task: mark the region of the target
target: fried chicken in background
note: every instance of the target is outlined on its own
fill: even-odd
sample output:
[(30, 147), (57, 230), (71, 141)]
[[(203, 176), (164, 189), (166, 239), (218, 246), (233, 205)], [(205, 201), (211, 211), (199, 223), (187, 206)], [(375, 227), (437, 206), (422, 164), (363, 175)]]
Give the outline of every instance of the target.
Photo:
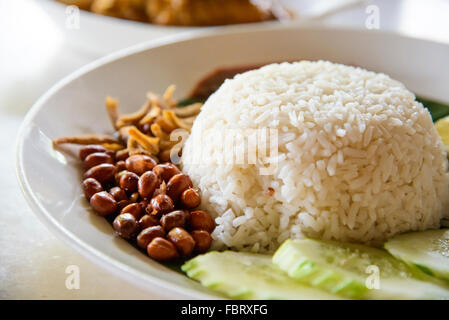
[(120, 18), (163, 25), (194, 26), (209, 26), (258, 22), (275, 19), (289, 19), (290, 13), (285, 9), (275, 0), (57, 0), (69, 5), (77, 5), (80, 9), (89, 10), (95, 13)]

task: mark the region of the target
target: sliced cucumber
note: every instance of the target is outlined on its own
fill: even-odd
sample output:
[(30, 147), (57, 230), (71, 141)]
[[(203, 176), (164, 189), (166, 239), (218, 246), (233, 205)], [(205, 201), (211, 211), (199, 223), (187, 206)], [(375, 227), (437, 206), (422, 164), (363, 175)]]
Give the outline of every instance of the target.
[(449, 229), (441, 229), (437, 230), (432, 230), (403, 234), (395, 237), (386, 242), (384, 246), (392, 255), (413, 267), (416, 267), (426, 273), (449, 281)]
[(210, 252), (206, 254), (198, 256), (190, 260), (183, 265), (182, 269), (189, 277), (199, 281), (206, 287), (224, 294), (230, 298), (235, 299), (339, 299), (339, 297), (314, 288), (309, 287), (289, 277), (270, 261), (272, 256), (256, 254), (226, 251), (224, 252)]
[(356, 244), (348, 244), (331, 241), (323, 241), (307, 239), (299, 240), (286, 240), (273, 256), (273, 262), (293, 278), (311, 286), (322, 289), (333, 294), (338, 294), (347, 298), (366, 299), (449, 299), (449, 288), (435, 283), (430, 278), (423, 274), (418, 278), (413, 271), (404, 263), (398, 260), (383, 250)]

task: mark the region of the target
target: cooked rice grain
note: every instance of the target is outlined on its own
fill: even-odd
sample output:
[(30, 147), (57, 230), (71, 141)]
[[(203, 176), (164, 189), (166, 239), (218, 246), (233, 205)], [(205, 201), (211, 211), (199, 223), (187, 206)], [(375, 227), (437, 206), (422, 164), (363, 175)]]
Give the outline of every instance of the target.
[[(362, 69), (323, 61), (315, 62), (303, 62), (274, 64), (238, 75), (233, 80), (228, 80), (206, 102), (197, 118), (184, 148), (182, 158), (183, 170), (202, 191), (202, 206), (216, 218), (217, 226), (213, 235), (216, 247), (230, 247), (240, 250), (271, 252), (286, 238), (296, 238), (305, 236), (375, 244), (401, 232), (439, 227), (441, 218), (448, 215), (449, 183), (446, 153), (428, 112), (403, 85), (387, 76)], [(279, 162), (273, 175), (259, 175), (260, 165), (240, 164), (218, 165), (222, 144), (213, 139), (229, 129), (265, 128), (277, 129), (279, 133), (278, 158)], [(201, 140), (201, 153), (210, 156), (199, 164), (195, 162), (199, 137), (207, 137)]]

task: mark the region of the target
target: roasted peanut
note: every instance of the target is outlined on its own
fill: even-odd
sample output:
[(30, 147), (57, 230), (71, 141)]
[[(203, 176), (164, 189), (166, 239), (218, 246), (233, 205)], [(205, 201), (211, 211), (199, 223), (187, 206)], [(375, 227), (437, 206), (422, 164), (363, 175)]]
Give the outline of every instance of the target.
[(152, 226), (156, 226), (159, 225), (159, 219), (156, 217), (152, 215), (146, 214), (139, 220), (139, 226), (141, 229), (145, 229)]
[(146, 211), (146, 209), (150, 201), (147, 199), (143, 199), (138, 202), (139, 204), (142, 208), (145, 213)]
[(176, 227), (184, 227), (188, 219), (188, 212), (181, 210), (177, 210), (169, 213), (163, 216), (160, 220), (161, 224), (167, 232)]
[(117, 212), (121, 212), (122, 209), (131, 203), (129, 200), (122, 200), (117, 203)]
[(166, 194), (166, 185), (165, 181), (162, 181), (162, 182), (159, 187), (160, 188), (157, 188), (153, 194), (153, 198), (161, 194)]
[(123, 200), (128, 200), (128, 198), (124, 190), (119, 187), (114, 187), (110, 189), (109, 192), (114, 198), (117, 202), (119, 202)]
[(96, 179), (92, 178), (88, 178), (83, 181), (82, 186), (84, 194), (87, 200), (90, 200), (91, 198), (95, 193), (103, 191), (103, 189), (101, 185)]
[(160, 184), (160, 181), (156, 174), (151, 171), (147, 171), (141, 176), (138, 182), (138, 191), (141, 197), (145, 199), (146, 198), (151, 198), (153, 194), (156, 189)]
[(126, 166), (125, 162), (121, 160), (122, 161), (118, 161), (116, 164), (117, 172), (120, 172), (126, 170)]
[(190, 233), (193, 238), (195, 242), (195, 251), (198, 253), (204, 253), (208, 251), (211, 245), (212, 241), (211, 235), (208, 232), (204, 230), (194, 230)]
[(184, 191), (181, 195), (181, 203), (187, 208), (191, 209), (195, 208), (199, 206), (201, 202), (201, 198), (197, 191), (193, 188), (189, 188)]
[(138, 202), (139, 200), (139, 193), (137, 192), (135, 192), (131, 194), (129, 198), (130, 202), (133, 203)]
[(127, 158), (125, 162), (127, 170), (135, 173), (139, 175), (141, 175), (146, 172), (153, 169), (156, 164), (157, 164), (155, 160), (147, 155), (143, 155), (139, 154), (140, 155), (133, 155)]
[(185, 230), (182, 228), (177, 227), (175, 228), (171, 229), (167, 236), (167, 239), (171, 241), (175, 246), (177, 250), (181, 255), (185, 257), (189, 256), (192, 252), (195, 246), (195, 242), (193, 237)]
[(129, 153), (127, 149), (122, 149), (124, 150), (119, 150), (115, 153), (115, 157), (116, 161), (124, 161), (129, 157)]
[(171, 149), (167, 149), (162, 151), (158, 154), (158, 156), (160, 160), (160, 161), (167, 162), (171, 160), (170, 158), (171, 154)]
[(138, 187), (139, 176), (136, 174), (132, 172), (126, 172), (120, 175), (120, 182), (119, 180), (120, 187), (128, 193), (132, 193), (137, 191)]
[(212, 218), (207, 212), (201, 210), (191, 211), (189, 218), (189, 226), (194, 230), (204, 230), (210, 233), (215, 229), (215, 222)]
[(190, 178), (186, 175), (181, 173), (181, 174), (174, 175), (169, 181), (167, 184), (167, 195), (176, 203), (179, 199), (182, 193), (187, 189), (192, 187), (193, 186)]
[(118, 171), (117, 169), (115, 176), (115, 181), (116, 185), (120, 186), (120, 180), (121, 176), (122, 176), (127, 173), (130, 172), (125, 169), (126, 170)]
[(150, 200), (146, 199), (145, 200), (141, 200), (140, 203), (142, 207), (145, 214), (151, 215), (151, 214), (153, 210), (150, 202), (151, 202)]
[(137, 245), (142, 248), (145, 249), (152, 240), (157, 237), (162, 237), (162, 239), (165, 235), (165, 232), (161, 226), (157, 225), (158, 226), (153, 226), (146, 228), (141, 231), (137, 237)]
[(106, 153), (113, 157), (114, 157), (114, 152), (111, 151), (100, 145), (87, 145), (83, 147), (82, 147), (79, 152), (79, 156), (82, 161), (84, 161), (87, 156), (93, 153)]
[(164, 181), (167, 182), (175, 175), (181, 173), (181, 171), (174, 164), (170, 163), (163, 163), (165, 164), (160, 164), (156, 165), (153, 169), (153, 172), (158, 176)]
[(117, 203), (113, 197), (112, 195), (105, 191), (101, 191), (101, 192), (96, 193), (92, 196), (90, 200), (90, 204), (95, 211), (100, 215), (102, 216), (106, 216), (115, 212), (117, 208)]
[(153, 213), (153, 209), (151, 203), (152, 202), (148, 202), (147, 206), (145, 208), (145, 212), (150, 215), (151, 215), (152, 211)]
[(151, 124), (149, 123), (144, 123), (144, 124), (140, 126), (140, 131), (146, 134), (150, 134), (151, 132)]
[(105, 163), (113, 164), (114, 162), (112, 156), (106, 153), (95, 152), (97, 153), (92, 153), (87, 156), (83, 162), (85, 169), (89, 169), (97, 165)]
[(109, 183), (113, 183), (115, 180), (116, 167), (114, 165), (105, 163), (93, 167), (88, 170), (84, 175), (84, 179), (90, 178), (94, 178), (95, 179), (103, 185)]
[(126, 239), (130, 239), (132, 238), (138, 233), (139, 227), (138, 223), (136, 219), (132, 214), (128, 213), (122, 213), (124, 214), (119, 214), (115, 219), (113, 223), (113, 226), (118, 235)]
[(143, 210), (140, 204), (138, 203), (132, 203), (124, 207), (120, 212), (120, 214), (126, 213), (130, 213), (131, 214), (138, 220), (143, 216)]
[(151, 202), (152, 214), (155, 215), (161, 215), (171, 211), (174, 209), (174, 205), (172, 200), (171, 199), (171, 198), (164, 194), (161, 194), (157, 196), (152, 198)]
[(161, 237), (155, 237), (150, 243), (147, 247), (147, 254), (152, 258), (159, 261), (166, 261), (173, 260), (179, 257), (179, 255), (174, 244), (167, 240)]

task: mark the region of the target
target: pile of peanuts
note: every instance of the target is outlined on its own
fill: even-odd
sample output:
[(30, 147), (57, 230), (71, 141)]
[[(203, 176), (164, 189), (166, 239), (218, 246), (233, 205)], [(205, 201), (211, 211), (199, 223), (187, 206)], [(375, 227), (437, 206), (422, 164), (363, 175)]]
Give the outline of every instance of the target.
[(191, 179), (170, 162), (159, 164), (150, 156), (143, 154), (137, 154), (129, 156), (128, 152), (112, 151), (100, 145), (88, 145), (81, 148), (79, 155), (84, 164), (86, 171), (82, 185), (85, 196), (94, 210), (101, 216), (114, 218), (113, 227), (118, 235), (135, 243), (152, 258), (159, 261), (168, 261), (180, 258), (184, 259), (194, 254), (204, 253), (210, 248), (212, 240), (211, 233), (215, 227), (215, 222), (207, 212), (194, 209), (200, 205), (201, 199), (197, 189), (193, 188)]

